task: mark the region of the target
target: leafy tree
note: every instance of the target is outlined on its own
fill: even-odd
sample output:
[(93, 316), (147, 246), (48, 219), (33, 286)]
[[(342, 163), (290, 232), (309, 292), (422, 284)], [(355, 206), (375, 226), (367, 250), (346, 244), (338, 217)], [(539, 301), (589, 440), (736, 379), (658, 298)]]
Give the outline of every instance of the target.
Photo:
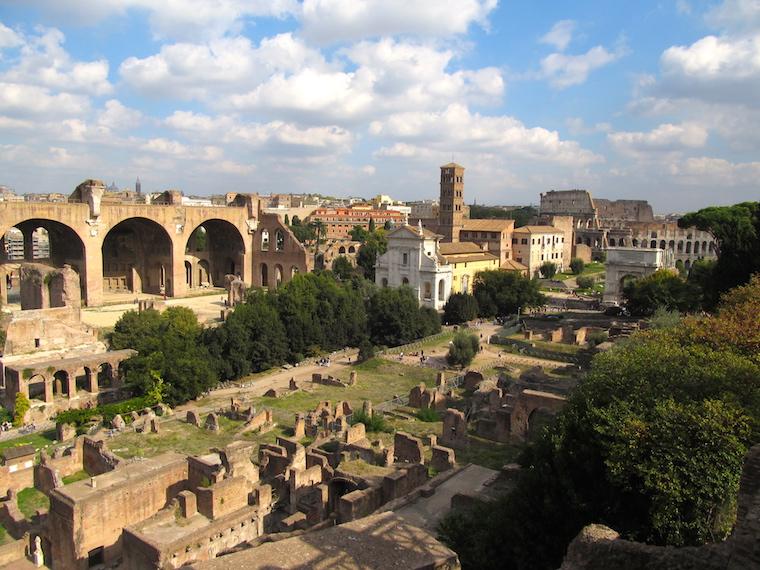
[(592, 260), (601, 263), (605, 263), (607, 258), (607, 255), (605, 251), (597, 251), (592, 254)]
[(418, 307), (418, 302), (409, 286), (397, 288), (376, 288), (368, 299), (366, 313), (373, 316), (369, 321), (369, 327), (370, 341), (377, 346), (396, 346), (408, 343), (422, 336), (426, 328), (421, 321), (422, 310)]
[(418, 314), (418, 337), (425, 337), (440, 333), (441, 331), (441, 321), (439, 313), (434, 309), (430, 307), (420, 307)]
[(684, 263), (681, 259), (677, 259), (675, 263), (675, 267), (677, 271), (678, 271), (680, 276), (685, 278), (688, 276), (688, 272), (685, 267)]
[(364, 243), (368, 237), (370, 235), (368, 231), (364, 229), (361, 225), (355, 225), (349, 233), (352, 240)]
[(291, 222), (291, 226), (300, 226), (302, 223), (298, 215), (294, 215)]
[(550, 261), (545, 261), (540, 267), (540, 273), (545, 279), (549, 279), (553, 278), (557, 271), (557, 265)]
[(470, 207), (470, 219), (515, 219), (515, 227), (521, 227), (527, 225), (536, 218), (538, 213), (537, 209), (531, 206), (526, 206), (513, 209), (508, 209), (496, 206), (487, 206), (472, 204)]
[(582, 259), (578, 258), (572, 258), (570, 262), (570, 266), (571, 270), (574, 275), (580, 275), (583, 271), (585, 267), (585, 263)]
[(444, 307), (444, 314), (443, 319), (448, 324), (460, 324), (475, 319), (478, 314), (478, 303), (474, 296), (466, 293), (453, 293), (448, 299)]
[(592, 289), (595, 283), (595, 278), (592, 276), (587, 276), (581, 275), (576, 278), (576, 282), (579, 288), (584, 289)]
[(752, 274), (760, 271), (760, 202), (745, 202), (731, 206), (709, 207), (687, 214), (679, 219), (678, 224), (681, 228), (695, 227), (700, 230), (709, 232), (714, 236), (718, 258), (712, 277), (708, 283), (715, 290), (705, 294), (708, 300), (717, 301), (720, 294), (734, 287), (748, 282)]
[(364, 339), (359, 346), (359, 351), (358, 356), (359, 362), (364, 362), (374, 357), (375, 355), (375, 349), (371, 342), (367, 339)]
[(386, 220), (386, 221), (383, 226), (384, 230), (388, 231), (392, 229), (393, 229), (393, 222), (390, 220)]
[(630, 281), (622, 288), (626, 306), (633, 315), (642, 316), (652, 316), (658, 308), (683, 312), (689, 312), (697, 309), (700, 304), (700, 294), (699, 289), (671, 271), (665, 270), (659, 270), (652, 274), (643, 278)]
[(340, 255), (333, 260), (332, 269), (333, 272), (338, 278), (346, 280), (351, 278), (355, 272), (355, 268), (354, 267), (346, 256)]
[(294, 223), (290, 227), (291, 230), (296, 238), (299, 242), (304, 243), (308, 241), (312, 241), (316, 239), (316, 235), (315, 228), (311, 224), (305, 225), (301, 223), (296, 224), (295, 221), (297, 217), (294, 215)]
[(368, 232), (371, 234), (375, 232), (376, 226), (375, 222), (373, 218), (370, 218), (370, 219), (368, 227)]
[(359, 249), (357, 256), (357, 266), (361, 268), (366, 279), (374, 282), (375, 274), (375, 264), (378, 256), (381, 255), (387, 251), (387, 239), (384, 232), (372, 232), (368, 235)]
[(650, 327), (657, 329), (669, 329), (678, 326), (681, 322), (681, 314), (677, 311), (669, 310), (663, 307), (658, 307), (649, 320)]
[(17, 392), (15, 399), (13, 425), (17, 427), (24, 425), (24, 419), (31, 406), (29, 399), (23, 392)]
[(523, 276), (517, 272), (505, 271), (487, 271), (477, 273), (474, 284), (473, 293), (479, 308), (479, 316), (487, 318), (515, 314), (519, 308), (541, 306), (546, 303), (546, 298), (539, 290), (538, 282)]
[(133, 348), (139, 353), (124, 362), (126, 383), (140, 395), (145, 394), (154, 387), (156, 374), (161, 377), (166, 386), (166, 401), (173, 406), (193, 398), (214, 385), (217, 380), (216, 371), (217, 367), (205, 344), (201, 342), (202, 330), (193, 311), (185, 307), (171, 307), (161, 314), (153, 310), (137, 313), (130, 311), (124, 314), (116, 324), (109, 340), (113, 349)]
[(468, 366), (477, 354), (479, 349), (479, 338), (473, 334), (464, 332), (459, 332), (454, 337), (448, 351), (446, 358), (449, 365), (453, 366), (457, 365), (463, 367)]
[(703, 259), (694, 261), (688, 272), (687, 277), (688, 283), (693, 285), (700, 294), (700, 305), (707, 309), (713, 308), (718, 304), (720, 292), (716, 289), (714, 280), (717, 263), (715, 260), (710, 260)]

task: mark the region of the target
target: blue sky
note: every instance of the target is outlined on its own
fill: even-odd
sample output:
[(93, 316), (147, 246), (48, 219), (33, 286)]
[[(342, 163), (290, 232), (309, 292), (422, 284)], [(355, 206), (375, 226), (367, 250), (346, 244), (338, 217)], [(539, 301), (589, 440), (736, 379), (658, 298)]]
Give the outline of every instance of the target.
[(664, 0), (660, 2), (441, 0), (81, 0), (0, 0), (0, 182), (21, 192), (70, 192), (83, 178), (98, 178), (128, 187), (139, 174), (145, 190), (181, 189), (187, 194), (204, 195), (227, 192), (318, 192), (335, 195), (389, 194), (402, 200), (436, 197), (439, 165), (453, 159), (466, 166), (466, 200), (495, 204), (538, 203), (540, 191), (587, 187), (596, 197), (648, 199), (659, 212), (686, 211), (712, 204), (726, 204), (760, 197), (760, 0)]

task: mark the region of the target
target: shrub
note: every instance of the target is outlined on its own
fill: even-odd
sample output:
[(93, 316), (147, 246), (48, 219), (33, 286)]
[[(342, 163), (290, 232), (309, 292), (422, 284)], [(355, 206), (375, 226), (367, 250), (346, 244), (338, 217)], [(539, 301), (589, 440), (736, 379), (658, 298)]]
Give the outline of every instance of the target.
[(543, 277), (547, 279), (553, 278), (557, 271), (557, 265), (550, 261), (548, 261), (543, 263), (540, 267), (540, 272)]
[(475, 319), (478, 314), (478, 303), (474, 296), (466, 293), (455, 293), (450, 296), (445, 305), (443, 319), (448, 324), (460, 324)]
[(606, 331), (595, 331), (597, 332), (590, 333), (587, 337), (587, 342), (590, 347), (594, 347), (602, 343), (607, 341), (609, 336)]
[(592, 289), (595, 283), (595, 278), (592, 276), (577, 276), (576, 281), (579, 289)]
[(390, 425), (386, 422), (382, 413), (373, 413), (371, 416), (367, 414), (362, 410), (352, 413), (351, 426), (362, 422), (365, 426), (367, 432), (384, 432), (389, 433), (393, 431)]
[(579, 258), (573, 258), (570, 262), (570, 266), (572, 273), (576, 275), (580, 275), (583, 271), (585, 266), (585, 262)]
[(463, 367), (469, 365), (472, 361), (477, 353), (479, 348), (479, 341), (477, 336), (463, 332), (460, 332), (455, 335), (446, 357), (448, 364), (453, 366), (458, 365)]
[(435, 409), (431, 408), (420, 408), (416, 415), (419, 420), (425, 422), (437, 422), (441, 420), (440, 415)]
[(130, 399), (115, 403), (108, 404), (87, 409), (73, 409), (57, 413), (56, 423), (61, 424), (65, 423), (72, 424), (79, 427), (85, 424), (96, 416), (102, 416), (104, 422), (110, 422), (117, 414), (124, 416), (134, 411), (138, 411), (159, 403), (150, 397), (144, 396)]
[(23, 392), (18, 392), (15, 399), (14, 414), (14, 418), (13, 423), (15, 426), (19, 426), (23, 425), (24, 417), (30, 408), (30, 402), (27, 396)]
[(361, 343), (359, 347), (359, 351), (358, 356), (359, 362), (364, 362), (374, 357), (375, 355), (375, 347), (370, 341), (365, 339)]

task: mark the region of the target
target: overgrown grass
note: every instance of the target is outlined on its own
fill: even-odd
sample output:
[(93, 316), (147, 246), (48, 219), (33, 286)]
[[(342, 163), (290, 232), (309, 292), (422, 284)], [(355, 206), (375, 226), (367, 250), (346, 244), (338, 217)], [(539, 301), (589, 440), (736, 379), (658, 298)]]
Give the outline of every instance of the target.
[(424, 422), (437, 422), (441, 421), (440, 414), (435, 409), (429, 408), (420, 408), (416, 414), (417, 419)]
[(351, 423), (353, 425), (360, 423), (364, 424), (367, 432), (393, 432), (392, 428), (386, 421), (384, 417), (381, 413), (373, 413), (371, 416), (360, 410), (353, 413)]
[(67, 485), (82, 480), (89, 478), (90, 476), (86, 471), (82, 470), (69, 475), (62, 478), (64, 485)]
[[(598, 262), (592, 262), (585, 265), (583, 271), (579, 275), (596, 275), (605, 272), (605, 264)], [(571, 278), (578, 277), (578, 275), (575, 275), (570, 271), (564, 271), (566, 272), (559, 273), (554, 276), (553, 280), (563, 281)]]
[(17, 503), (20, 510), (29, 521), (38, 509), (48, 509), (50, 504), (47, 496), (43, 493), (33, 487), (28, 487), (18, 492), (17, 497)]
[(56, 433), (54, 429), (42, 432), (37, 432), (10, 439), (0, 441), (0, 452), (5, 449), (22, 445), (31, 445), (37, 449), (48, 447), (56, 440)]

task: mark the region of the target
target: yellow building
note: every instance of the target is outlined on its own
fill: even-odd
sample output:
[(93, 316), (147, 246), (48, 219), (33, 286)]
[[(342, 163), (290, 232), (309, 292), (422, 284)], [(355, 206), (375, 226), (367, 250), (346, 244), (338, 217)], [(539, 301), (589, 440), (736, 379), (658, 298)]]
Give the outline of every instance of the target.
[(451, 293), (472, 293), (476, 274), (481, 271), (498, 270), (500, 266), (499, 257), (483, 249), (477, 244), (470, 242), (455, 242), (451, 243), (439, 243), (439, 253), (452, 268), (452, 286)]

